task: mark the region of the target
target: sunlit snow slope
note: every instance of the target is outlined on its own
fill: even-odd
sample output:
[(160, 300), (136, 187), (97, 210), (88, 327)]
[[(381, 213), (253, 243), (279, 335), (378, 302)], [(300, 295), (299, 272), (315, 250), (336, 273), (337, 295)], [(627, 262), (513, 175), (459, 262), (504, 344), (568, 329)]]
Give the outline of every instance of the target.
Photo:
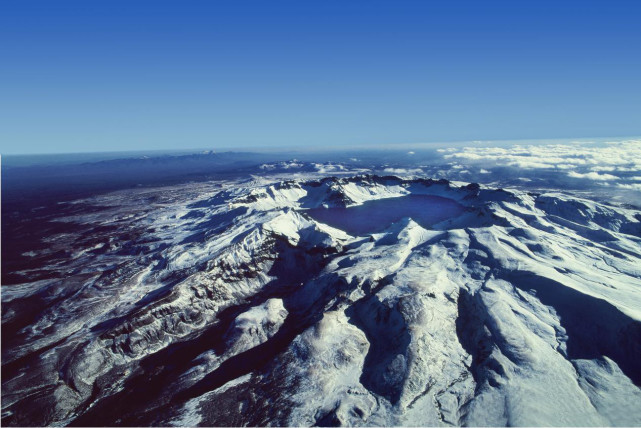
[[(556, 194), (534, 194), (440, 181), (357, 175), (351, 178), (286, 181), (264, 179), (113, 193), (64, 205), (62, 215), (50, 221), (48, 246), (31, 255), (33, 263), (7, 275), (2, 287), (2, 424), (7, 425), (407, 425), (641, 425), (641, 212)], [(356, 236), (338, 222), (331, 226), (310, 213), (362, 205), (359, 216), (392, 219)], [(450, 210), (446, 216), (437, 215), (445, 202)], [(371, 204), (388, 197), (399, 203)], [(398, 210), (381, 217), (377, 209)]]

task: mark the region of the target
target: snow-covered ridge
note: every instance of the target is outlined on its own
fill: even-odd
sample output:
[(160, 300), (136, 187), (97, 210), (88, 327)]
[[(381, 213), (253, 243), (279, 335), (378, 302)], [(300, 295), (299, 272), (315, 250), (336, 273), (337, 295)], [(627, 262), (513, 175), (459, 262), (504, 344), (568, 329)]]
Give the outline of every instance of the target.
[[(208, 425), (640, 425), (641, 417), (641, 214), (635, 210), (608, 206), (562, 194), (534, 194), (438, 180), (359, 175), (282, 181), (266, 178), (204, 186), (197, 190), (165, 189), (143, 192), (152, 205), (139, 203), (135, 196), (120, 193), (81, 203), (105, 208), (58, 219), (88, 232), (50, 237), (52, 242), (72, 255), (67, 259), (51, 259), (37, 270), (17, 273), (25, 282), (3, 286), (3, 423), (37, 425), (96, 422), (107, 425), (181, 424), (187, 421)], [(372, 233), (360, 235), (315, 220), (309, 209), (369, 207), (373, 201), (398, 201), (419, 195), (447, 198), (463, 207), (454, 217), (430, 225), (403, 215)], [(21, 316), (26, 307), (39, 308), (30, 321)], [(427, 198), (418, 200), (426, 210), (439, 209)], [(290, 163), (277, 168), (297, 168)]]

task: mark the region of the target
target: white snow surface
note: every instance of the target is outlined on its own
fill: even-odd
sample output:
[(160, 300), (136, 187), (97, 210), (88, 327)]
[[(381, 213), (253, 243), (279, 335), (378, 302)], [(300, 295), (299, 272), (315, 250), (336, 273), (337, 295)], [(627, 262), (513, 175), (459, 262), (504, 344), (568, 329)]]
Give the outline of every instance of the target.
[[(43, 349), (35, 372), (26, 367), (20, 375), (3, 381), (3, 391), (16, 391), (2, 401), (4, 412), (16, 412), (36, 383), (57, 391), (46, 425), (72, 420), (81, 412), (120, 390), (144, 358), (196, 337), (206, 341), (205, 330), (220, 328), (219, 341), (204, 347), (180, 372), (174, 390), (192, 392), (171, 417), (159, 412), (153, 423), (177, 425), (387, 425), (420, 426), (467, 425), (571, 426), (641, 425), (641, 213), (629, 208), (609, 206), (559, 193), (540, 194), (492, 189), (460, 183), (364, 175), (354, 177), (296, 180), (261, 179), (205, 187), (119, 220), (142, 225), (153, 240), (141, 253), (123, 254), (114, 249), (89, 258), (98, 248), (79, 249), (72, 262), (75, 274), (64, 283), (28, 282), (2, 291), (2, 305), (78, 280), (80, 291), (51, 306), (21, 333), (26, 339), (10, 355), (11, 361)], [(426, 228), (408, 217), (390, 225), (382, 232), (360, 237), (316, 221), (304, 212), (310, 208), (360, 205), (371, 200), (402, 197), (412, 194), (435, 195), (455, 200), (466, 209), (460, 216)], [(117, 193), (89, 202), (111, 207), (111, 211), (65, 219), (77, 223), (113, 222), (114, 214), (131, 212)], [(263, 166), (267, 170), (300, 168), (293, 162)], [(103, 266), (118, 266), (109, 276), (93, 274)], [(341, 170), (340, 165), (318, 165), (320, 173)], [(13, 316), (10, 308), (3, 312), (3, 322)]]

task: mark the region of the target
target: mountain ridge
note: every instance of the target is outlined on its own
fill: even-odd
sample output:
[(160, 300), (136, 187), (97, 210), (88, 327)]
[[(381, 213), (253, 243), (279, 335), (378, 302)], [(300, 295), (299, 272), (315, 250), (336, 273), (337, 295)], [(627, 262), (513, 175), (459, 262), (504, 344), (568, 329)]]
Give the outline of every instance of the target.
[[(3, 337), (9, 331), (9, 346), (3, 347), (3, 424), (145, 425), (149, 424), (260, 425), (641, 425), (641, 310), (641, 225), (638, 212), (555, 193), (539, 194), (438, 180), (361, 175), (275, 181), (268, 178), (241, 183), (229, 181), (184, 192), (184, 188), (143, 189), (137, 195), (116, 193), (77, 202), (88, 208), (99, 204), (104, 210), (58, 217), (56, 221), (88, 226), (84, 236), (61, 235), (57, 245), (71, 253), (68, 262), (54, 257), (39, 269), (66, 279), (29, 279), (33, 271), (16, 272), (25, 282), (3, 286)], [(405, 216), (379, 231), (357, 237), (310, 217), (309, 209), (343, 209), (410, 195), (430, 195), (450, 199), (464, 208), (457, 216), (427, 226)], [(43, 307), (31, 322), (15, 318), (19, 307), (31, 304)], [(97, 227), (117, 226), (121, 232), (94, 234)], [(41, 420), (34, 414), (33, 407), (41, 409)], [(153, 202), (141, 207), (140, 197)]]

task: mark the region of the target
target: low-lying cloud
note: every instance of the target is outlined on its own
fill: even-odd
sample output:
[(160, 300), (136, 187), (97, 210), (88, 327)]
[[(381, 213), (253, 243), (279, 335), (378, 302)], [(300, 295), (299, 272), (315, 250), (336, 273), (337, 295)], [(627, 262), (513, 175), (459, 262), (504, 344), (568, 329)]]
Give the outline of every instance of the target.
[[(498, 147), (486, 147), (472, 146), (460, 148), (451, 147), (437, 150), (450, 165), (446, 175), (448, 179), (468, 179), (499, 186), (523, 186), (539, 190), (551, 188), (592, 192), (595, 196), (625, 201), (629, 203), (638, 204), (641, 196), (641, 139), (620, 141), (602, 142), (570, 142), (563, 144), (539, 144)], [(472, 171), (471, 175), (461, 177), (462, 168)]]
[(423, 170), (419, 168), (405, 169), (407, 168), (386, 168), (385, 167), (384, 172), (394, 174), (418, 174), (423, 173)]
[(616, 180), (620, 178), (616, 176), (611, 174), (606, 173), (602, 174), (594, 171), (586, 173), (579, 173), (575, 171), (568, 172), (568, 177), (577, 178), (585, 178), (593, 180), (603, 181)]
[(556, 170), (577, 171), (568, 173), (571, 177), (584, 178), (601, 181), (618, 178), (611, 174), (600, 174), (604, 172), (620, 172), (641, 171), (641, 140), (628, 140), (626, 141), (610, 142), (602, 144), (586, 143), (553, 144), (541, 145), (517, 145), (510, 147), (468, 147), (461, 149), (441, 149), (444, 158), (469, 163), (482, 163), (488, 166), (505, 166), (526, 169), (549, 169)]

